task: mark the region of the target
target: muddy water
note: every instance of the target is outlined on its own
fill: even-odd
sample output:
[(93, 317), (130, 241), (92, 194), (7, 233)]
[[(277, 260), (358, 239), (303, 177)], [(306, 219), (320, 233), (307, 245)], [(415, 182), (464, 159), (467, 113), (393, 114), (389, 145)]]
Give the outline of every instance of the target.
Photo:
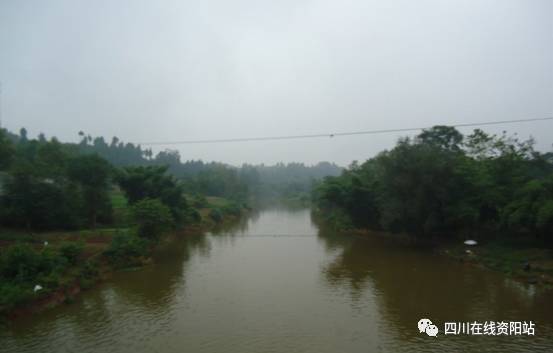
[[(0, 332), (0, 352), (133, 352), (287, 352), (521, 352), (553, 351), (553, 292), (542, 290), (507, 279), (499, 274), (459, 263), (433, 254), (429, 251), (388, 238), (343, 236), (321, 230), (313, 223), (308, 209), (273, 208), (258, 212), (231, 228), (211, 233), (181, 238), (160, 251), (155, 265), (140, 270), (117, 273), (111, 281), (81, 295), (75, 303), (58, 307), (30, 318), (20, 319)], [(535, 336), (505, 336), (443, 335), (444, 321), (480, 322), (491, 321), (534, 321)], [(423, 317), (431, 319), (440, 329), (437, 337), (430, 337), (418, 331), (416, 322)]]

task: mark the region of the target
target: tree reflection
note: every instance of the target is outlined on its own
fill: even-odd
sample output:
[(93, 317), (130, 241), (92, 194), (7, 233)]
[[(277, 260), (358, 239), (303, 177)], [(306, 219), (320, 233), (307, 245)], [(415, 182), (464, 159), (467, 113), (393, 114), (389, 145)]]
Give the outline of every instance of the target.
[(342, 242), (341, 249), (335, 259), (323, 268), (322, 273), (326, 281), (331, 287), (342, 290), (348, 288), (352, 301), (367, 300), (375, 297), (380, 315), (397, 335), (409, 339), (418, 336), (415, 324), (420, 318), (428, 317), (442, 325), (446, 321), (466, 321), (509, 320), (517, 321), (530, 319), (551, 323), (551, 319), (543, 313), (553, 310), (552, 304), (545, 300), (547, 294), (523, 291), (503, 279), (502, 275), (449, 259), (413, 245), (383, 236), (374, 235), (361, 237), (357, 236), (337, 235), (330, 231), (320, 231), (319, 238), (326, 243), (327, 248), (336, 249), (340, 247), (340, 237), (349, 238)]

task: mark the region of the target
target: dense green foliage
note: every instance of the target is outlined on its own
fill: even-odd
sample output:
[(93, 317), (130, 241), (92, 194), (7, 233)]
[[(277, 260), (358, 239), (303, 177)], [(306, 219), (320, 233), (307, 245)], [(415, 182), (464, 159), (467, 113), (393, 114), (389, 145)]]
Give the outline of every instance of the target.
[(151, 149), (144, 149), (139, 145), (122, 142), (115, 136), (109, 145), (102, 137), (93, 138), (82, 134), (82, 141), (76, 146), (81, 153), (96, 153), (117, 167), (138, 166), (165, 166), (168, 173), (181, 180), (187, 192), (228, 198), (242, 203), (249, 198), (273, 199), (278, 198), (300, 198), (304, 196), (308, 197), (314, 181), (327, 176), (338, 176), (343, 168), (327, 162), (322, 162), (312, 166), (307, 166), (301, 163), (278, 164), (271, 166), (245, 164), (238, 168), (221, 163), (215, 162), (206, 163), (200, 160), (181, 161), (180, 153), (175, 150), (163, 150), (154, 155)]
[[(138, 147), (116, 143), (108, 148), (97, 138), (92, 146), (87, 137), (79, 144), (62, 144), (55, 139), (47, 140), (42, 134), (36, 139), (30, 139), (23, 128), (18, 136), (0, 129), (0, 219), (3, 233), (0, 248), (0, 315), (17, 306), (77, 284), (87, 288), (96, 280), (99, 272), (98, 267), (107, 263), (118, 268), (144, 264), (162, 234), (175, 226), (201, 221), (200, 212), (188, 205), (186, 197), (190, 197), (198, 208), (211, 208), (203, 192), (211, 192), (247, 198), (247, 189), (236, 179), (237, 171), (218, 163), (212, 168), (199, 171), (195, 177), (184, 182), (168, 172), (172, 165), (156, 165), (161, 161), (170, 162), (171, 153), (161, 153), (157, 161)], [(97, 225), (116, 233), (111, 239), (95, 232), (74, 230), (98, 227)], [(240, 214), (243, 204), (231, 203), (224, 206), (225, 213)], [(58, 232), (42, 236), (41, 231), (72, 230), (72, 233)], [(102, 155), (110, 156), (118, 165), (113, 167)], [(94, 238), (87, 241), (87, 232)], [(33, 290), (39, 284), (43, 289)], [(52, 245), (43, 239), (51, 240)]]
[[(195, 161), (181, 162), (179, 153), (171, 150), (161, 151), (154, 156), (151, 150), (144, 150), (140, 146), (121, 142), (115, 137), (109, 145), (101, 137), (93, 138), (82, 133), (79, 144), (61, 143), (54, 138), (48, 140), (42, 133), (35, 139), (30, 138), (24, 128), (17, 135), (0, 129), (0, 225), (9, 232), (2, 235), (5, 244), (0, 245), (0, 313), (76, 283), (86, 287), (92, 284), (98, 276), (98, 267), (107, 263), (115, 267), (127, 267), (144, 263), (161, 235), (171, 228), (201, 221), (199, 209), (208, 209), (203, 214), (215, 224), (240, 215), (249, 200), (256, 197), (272, 197), (308, 194), (314, 180), (327, 175), (337, 175), (341, 168), (325, 162), (312, 167), (299, 164), (233, 167), (222, 163)], [(97, 228), (112, 228), (116, 235), (106, 239), (98, 238), (88, 242), (81, 231), (75, 238), (75, 230)], [(55, 231), (72, 230), (72, 235), (65, 240), (47, 237), (54, 245), (45, 245), (41, 239), (41, 231)], [(37, 283), (44, 288), (36, 292), (32, 290)]]
[(503, 134), (490, 136), (478, 129), (466, 138), (453, 128), (444, 126), (437, 126), (423, 132), (413, 139), (405, 138), (400, 140), (392, 150), (383, 152), (361, 164), (354, 163), (338, 177), (329, 177), (317, 186), (312, 195), (318, 207), (339, 216), (340, 222), (351, 226), (407, 232), (415, 235), (447, 234), (464, 232), (472, 235), (483, 230), (487, 232), (501, 231), (506, 233), (529, 234), (550, 238), (553, 233), (553, 159), (551, 153), (542, 154), (533, 150), (533, 140), (521, 141)]
[(125, 232), (115, 235), (109, 247), (105, 253), (110, 262), (118, 267), (127, 267), (136, 264), (140, 264), (139, 259), (148, 255), (148, 240), (130, 233)]
[(214, 209), (212, 209), (209, 214), (210, 219), (214, 221), (215, 223), (219, 223), (222, 221), (223, 217), (222, 211), (220, 209), (216, 208)]
[(59, 252), (71, 265), (75, 265), (77, 262), (78, 258), (82, 253), (84, 249), (84, 244), (82, 243), (71, 242), (67, 242), (62, 244), (59, 248)]
[(130, 204), (133, 205), (138, 202), (145, 199), (157, 199), (170, 209), (172, 216), (176, 222), (181, 223), (185, 221), (190, 212), (189, 207), (183, 193), (183, 186), (171, 175), (166, 174), (168, 166), (148, 166), (146, 167), (140, 166), (138, 167), (126, 167), (118, 174), (117, 179), (119, 185), (124, 192)]
[[(78, 244), (64, 244), (58, 248), (42, 246), (40, 250), (28, 244), (16, 244), (0, 252), (0, 313), (10, 309), (17, 305), (56, 289), (65, 282), (64, 275), (70, 266), (74, 266), (77, 258), (82, 253), (82, 246)], [(83, 268), (87, 272), (82, 274), (84, 279), (91, 272), (90, 265), (86, 264)], [(35, 285), (39, 285), (43, 288), (34, 292)]]
[(0, 219), (4, 225), (34, 229), (74, 229), (85, 225), (94, 227), (98, 221), (106, 223), (111, 221), (111, 206), (108, 196), (111, 166), (98, 156), (77, 154), (67, 146), (60, 143), (56, 140), (28, 140), (24, 133), (15, 145), (6, 138), (2, 130), (0, 139), (4, 144), (0, 148), (9, 151), (3, 154), (10, 156), (4, 164), (6, 170), (1, 179)]
[(145, 198), (135, 203), (132, 207), (131, 211), (134, 221), (137, 226), (137, 232), (139, 236), (153, 240), (159, 239), (160, 235), (171, 228), (174, 224), (174, 220), (170, 209), (158, 199), (153, 199)]
[[(4, 130), (0, 130), (0, 218), (2, 225), (33, 230), (77, 229), (84, 227), (94, 228), (98, 225), (112, 225), (114, 221), (110, 191), (118, 184), (124, 192), (131, 205), (144, 198), (157, 198), (170, 208), (172, 216), (181, 226), (188, 220), (198, 220), (198, 213), (186, 204), (183, 186), (187, 185), (166, 172), (171, 166), (145, 165), (149, 163), (140, 147), (114, 145), (105, 147), (101, 139), (95, 139), (93, 145), (88, 144), (89, 138), (84, 138), (80, 144), (62, 144), (54, 138), (48, 141), (42, 134), (38, 139), (29, 139), (26, 130), (22, 129), (17, 136)], [(130, 163), (138, 158), (123, 158), (122, 156), (132, 155), (139, 151), (138, 166), (128, 166), (118, 169), (110, 164), (101, 154), (109, 156), (123, 165)], [(211, 191), (210, 187), (198, 188), (186, 192)], [(205, 179), (221, 179), (217, 176), (206, 175)], [(238, 193), (234, 189), (228, 193)], [(122, 159), (129, 163), (121, 163)]]
[(96, 155), (86, 155), (75, 157), (69, 160), (67, 171), (69, 178), (77, 182), (80, 188), (81, 194), (84, 200), (84, 210), (88, 217), (89, 223), (94, 229), (99, 215), (105, 223), (111, 222), (111, 202), (108, 195), (109, 187), (109, 180), (111, 173), (111, 167), (108, 162)]

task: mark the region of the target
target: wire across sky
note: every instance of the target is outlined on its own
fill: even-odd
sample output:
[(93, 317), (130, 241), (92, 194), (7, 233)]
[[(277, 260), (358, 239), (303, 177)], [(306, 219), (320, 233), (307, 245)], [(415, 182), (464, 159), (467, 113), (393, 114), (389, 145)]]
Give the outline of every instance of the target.
[[(196, 144), (228, 143), (241, 142), (264, 141), (289, 140), (298, 139), (329, 138), (358, 135), (364, 135), (381, 134), (397, 132), (401, 132), (418, 131), (431, 128), (432, 126), (425, 127), (400, 128), (390, 129), (371, 130), (315, 134), (295, 135), (270, 136), (260, 137), (250, 137), (215, 139), (186, 140), (176, 141), (165, 141), (143, 142), (137, 144), (150, 146), (157, 145), (173, 145)], [(553, 117), (547, 117), (543, 118), (534, 118), (510, 120), (494, 121), (470, 123), (448, 124), (442, 124), (442, 126), (457, 127), (470, 127), (496, 125), (542, 121), (553, 120)]]

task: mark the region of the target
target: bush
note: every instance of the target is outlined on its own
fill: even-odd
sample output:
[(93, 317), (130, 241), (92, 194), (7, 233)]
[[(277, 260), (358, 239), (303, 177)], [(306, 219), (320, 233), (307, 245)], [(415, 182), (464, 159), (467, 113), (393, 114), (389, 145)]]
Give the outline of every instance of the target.
[(50, 247), (41, 251), (36, 250), (28, 244), (17, 244), (9, 247), (0, 255), (0, 312), (9, 310), (16, 306), (24, 303), (33, 298), (34, 294), (33, 289), (36, 284), (40, 284), (45, 289), (54, 289), (58, 287), (63, 273), (67, 267), (69, 261), (57, 251)]
[(186, 211), (186, 221), (192, 223), (197, 223), (201, 221), (201, 216), (199, 212), (196, 209), (190, 208)]
[(32, 286), (33, 288), (35, 284), (39, 284), (45, 289), (51, 289), (53, 290), (59, 287), (61, 281), (62, 275), (61, 271), (59, 271), (53, 270), (53, 271), (37, 276), (37, 277), (33, 283)]
[(175, 224), (169, 208), (158, 199), (143, 199), (134, 204), (131, 210), (134, 222), (136, 223), (139, 236), (153, 240), (157, 240), (163, 232), (168, 230)]
[(209, 204), (205, 196), (198, 194), (196, 194), (192, 197), (191, 202), (193, 207), (198, 208), (204, 208), (208, 207)]
[(237, 203), (233, 202), (231, 203), (230, 203), (223, 208), (223, 213), (226, 214), (234, 216), (240, 216), (241, 212), (242, 212), (241, 208)]
[(81, 243), (76, 243), (72, 242), (74, 243), (65, 243), (60, 246), (59, 251), (60, 253), (70, 264), (75, 265), (77, 262), (78, 257), (81, 255), (84, 249), (84, 245)]
[(220, 209), (216, 208), (215, 208), (210, 211), (209, 216), (214, 222), (219, 223), (223, 220), (223, 215)]
[(137, 259), (146, 255), (148, 251), (148, 242), (144, 239), (128, 233), (118, 234), (113, 238), (109, 248), (104, 252), (111, 262), (121, 265), (127, 265)]
[(33, 296), (33, 292), (31, 286), (26, 286), (18, 284), (10, 283), (0, 283), (0, 313), (11, 309), (18, 305), (22, 304), (30, 300)]
[(30, 246), (26, 244), (17, 244), (9, 247), (2, 255), (0, 261), (0, 275), (2, 278), (7, 280), (21, 283), (28, 282), (34, 279), (44, 266), (41, 255)]
[(16, 227), (28, 227), (39, 230), (56, 229), (74, 229), (79, 227), (82, 221), (84, 202), (80, 188), (75, 183), (67, 182), (61, 182), (62, 176), (44, 178), (38, 172), (36, 166), (27, 161), (20, 161), (10, 172), (4, 184), (4, 194), (1, 201), (2, 205), (0, 214), (3, 224)]

